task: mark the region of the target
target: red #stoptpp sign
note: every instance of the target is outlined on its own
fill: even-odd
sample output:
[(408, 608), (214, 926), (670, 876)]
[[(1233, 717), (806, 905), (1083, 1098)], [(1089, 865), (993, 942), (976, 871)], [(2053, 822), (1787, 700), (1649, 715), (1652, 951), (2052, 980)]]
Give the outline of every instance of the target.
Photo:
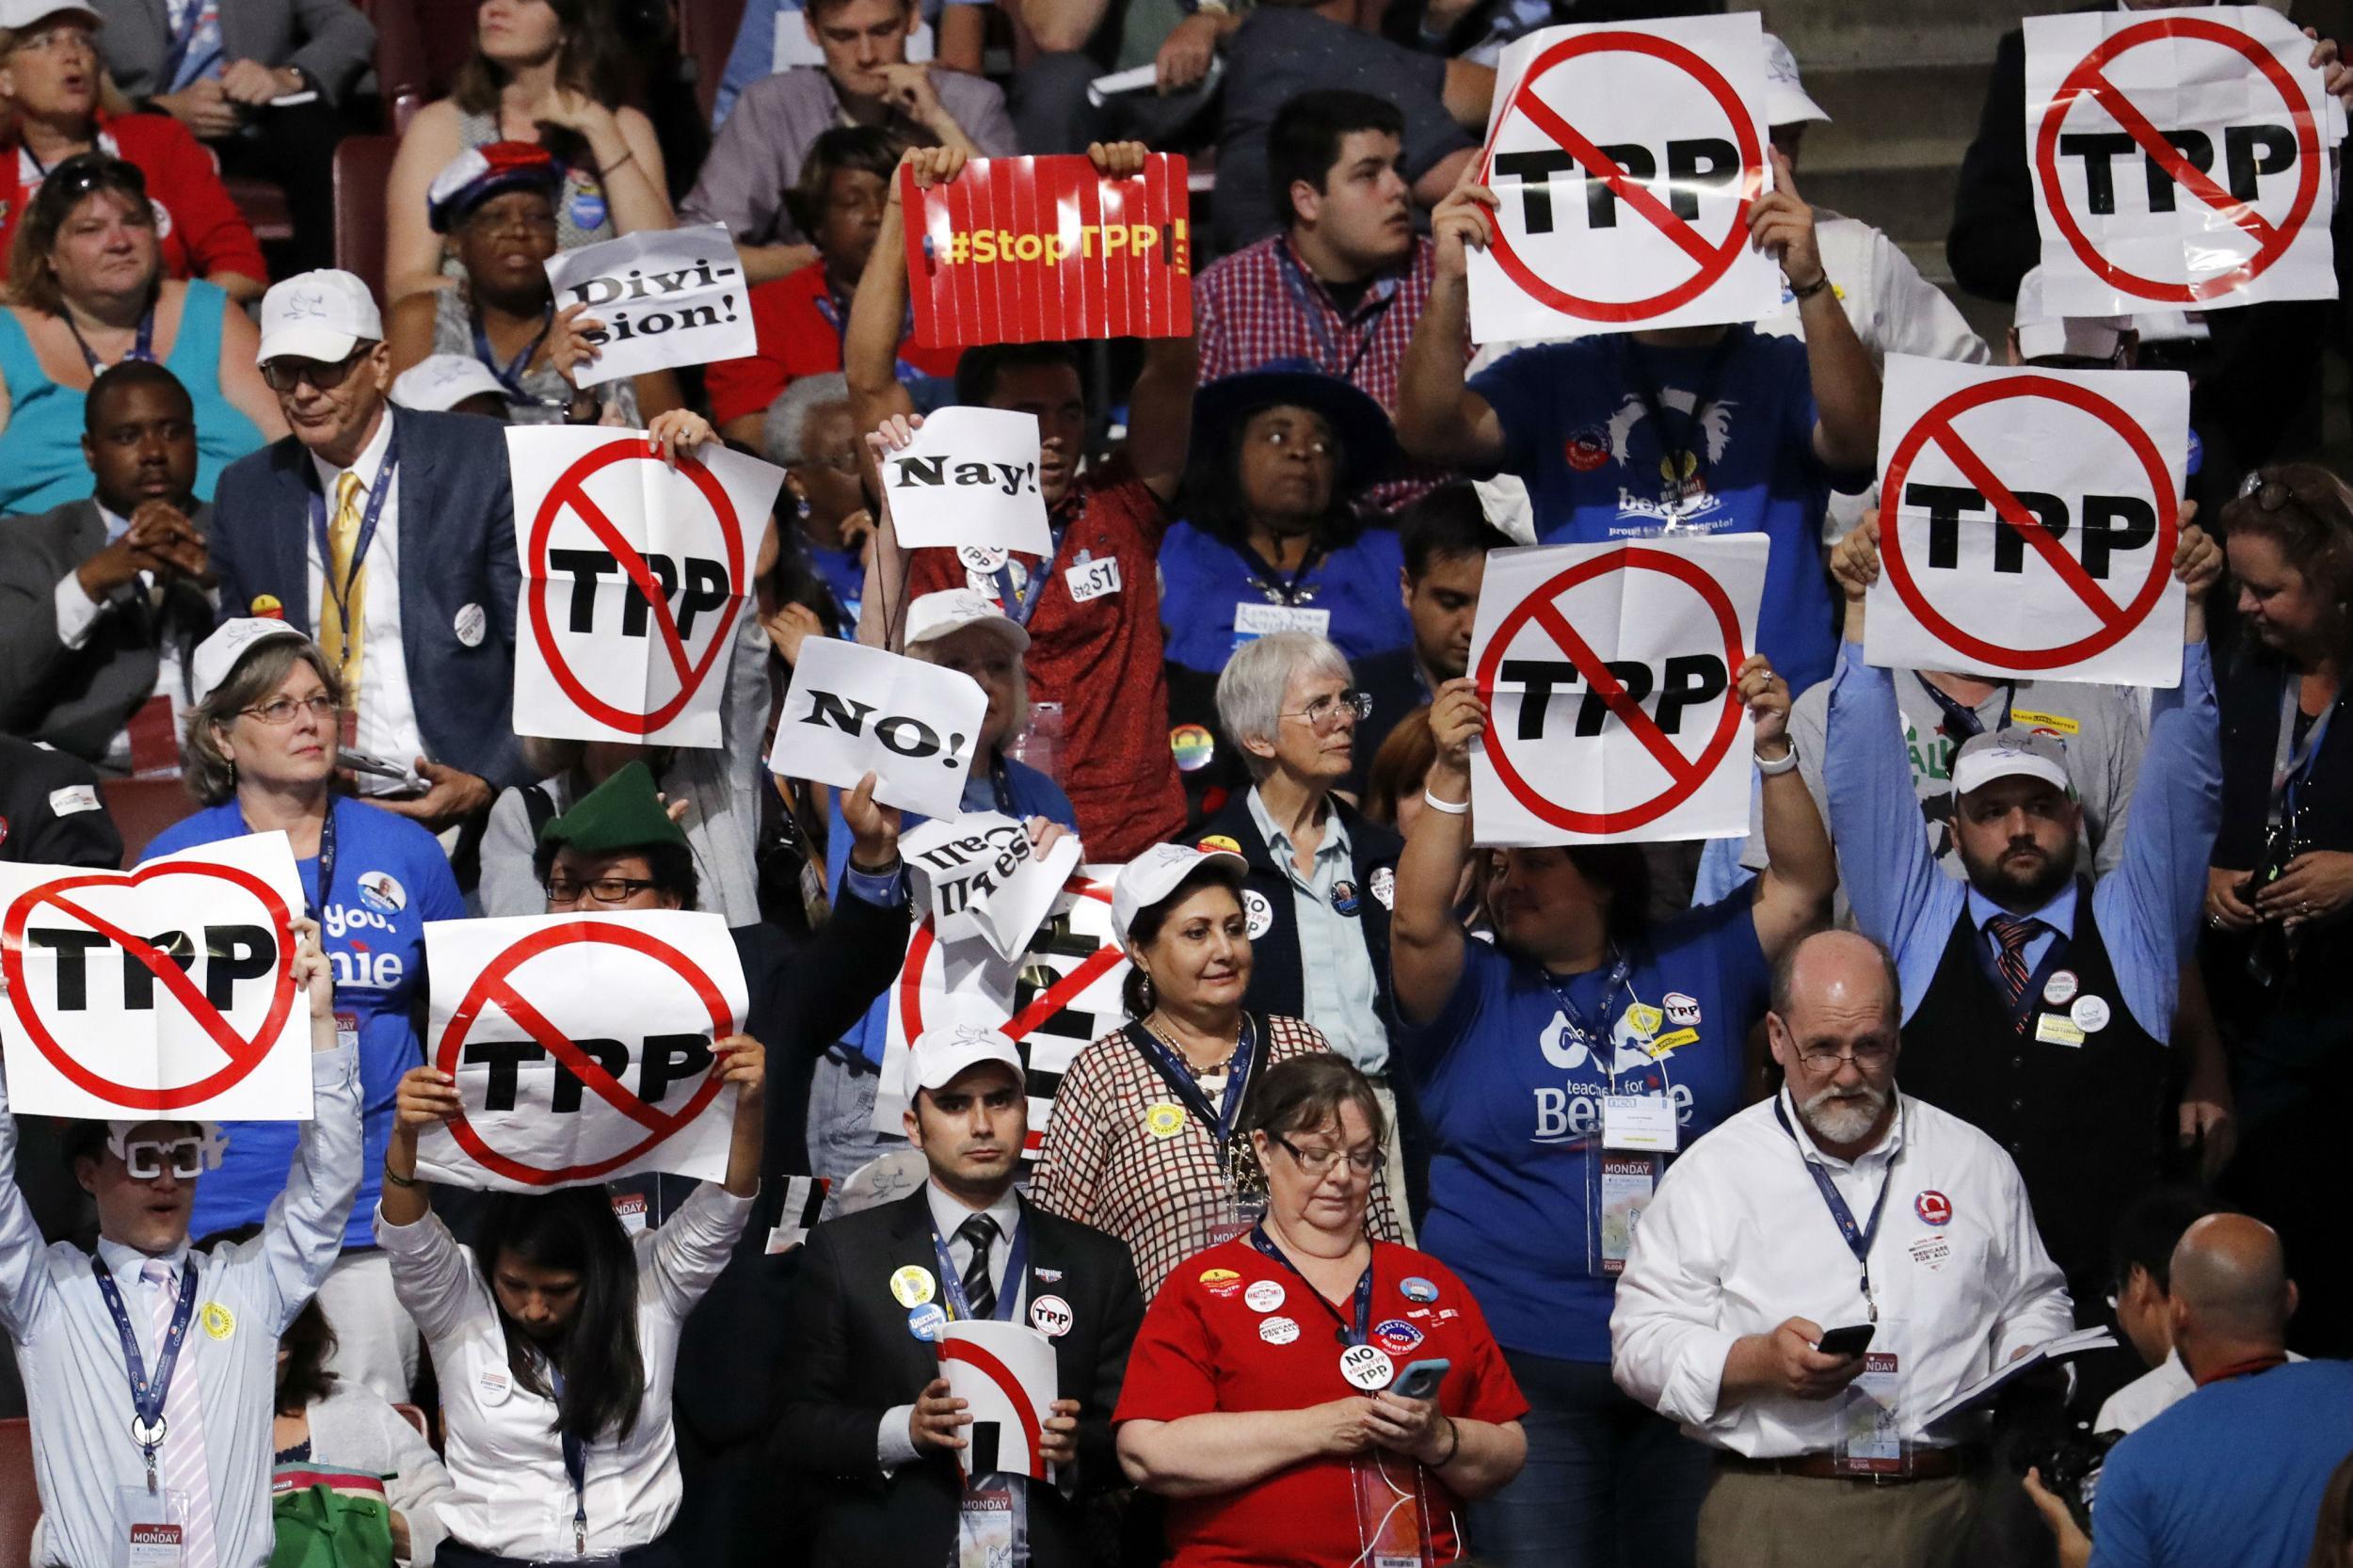
[[(1905, 552), (1901, 524), (1881, 530), (1881, 567), (1901, 602), (1927, 630), (1961, 654), (1993, 667), (2057, 669), (2091, 658), (2129, 637), (2154, 607), (2169, 582), (2180, 526), (2180, 506), (2165, 460), (2147, 432), (2121, 408), (2082, 386), (2044, 376), (2010, 376), (1967, 388), (1935, 404), (1907, 431), (1889, 460), (1882, 489), (1885, 505), (1901, 507), (1910, 471), (1931, 442), (2099, 619), (2099, 629), (2073, 641), (2044, 649), (1999, 646), (1958, 625), (1932, 605)], [(1957, 419), (1975, 409), (2022, 397), (2053, 401), (2090, 415), (2123, 441), (2150, 485), (2158, 521), (2149, 575), (2128, 602), (2119, 603), (1968, 444), (1956, 428)]]
[(463, 1047), (485, 1008), (492, 1004), (598, 1096), (648, 1132), (646, 1138), (609, 1158), (551, 1170), (527, 1165), (492, 1147), (462, 1114), (446, 1125), (464, 1152), (485, 1168), (521, 1184), (549, 1187), (598, 1179), (644, 1156), (692, 1123), (724, 1087), (716, 1073), (707, 1074), (679, 1111), (666, 1112), (649, 1105), (627, 1088), (516, 989), (512, 976), (526, 962), (560, 947), (586, 941), (650, 957), (681, 979), (709, 1016), (714, 1039), (731, 1032), (734, 1016), (719, 985), (684, 952), (632, 926), (585, 921), (539, 929), (514, 943), (484, 966), (437, 1041), (435, 1065), (455, 1078)]
[[(1594, 556), (1552, 577), (1520, 602), (1499, 623), (1475, 673), (1478, 695), (1492, 712), (1499, 669), (1521, 632), (1532, 625), (1575, 664), (1582, 680), (1665, 771), (1669, 781), (1663, 792), (1639, 805), (1609, 811), (1588, 812), (1553, 802), (1532, 780), (1533, 760), (1511, 754), (1518, 740), (1492, 723), (1482, 738), (1484, 753), (1502, 784), (1527, 810), (1550, 824), (1582, 835), (1615, 835), (1646, 825), (1690, 799), (1722, 762), (1738, 732), (1742, 706), (1729, 676), (1744, 662), (1739, 617), (1727, 593), (1704, 568), (1686, 555), (1632, 544), (1616, 552)], [(1558, 599), (1594, 579), (1623, 570), (1655, 572), (1686, 585), (1701, 598), (1720, 636), (1727, 683), (1720, 718), (1696, 757), (1688, 757), (1610, 672), (1604, 660), (1558, 608)], [(1544, 770), (1558, 775), (1557, 763)]]
[[(2039, 127), (2034, 153), (2049, 216), (2083, 264), (2112, 287), (2150, 301), (2184, 305), (2199, 303), (2242, 288), (2280, 260), (2297, 238), (2316, 201), (2323, 152), (2313, 116), (2295, 77), (2265, 44), (2239, 28), (2195, 16), (2161, 16), (2121, 28), (2102, 40), (2078, 62), (2057, 88)], [(2133, 48), (2173, 40), (2195, 40), (2225, 48), (2246, 58), (2283, 100), (2297, 140), (2297, 182), (2288, 213), (2275, 225), (2189, 161), (2105, 73), (2111, 61)], [(2256, 241), (2257, 250), (2238, 266), (2195, 282), (2180, 283), (2143, 277), (2111, 261), (2098, 249), (2064, 200), (2057, 164), (2059, 137), (2071, 111), (2083, 102), (2096, 104), (2193, 199), (2213, 210)]]
[[(723, 486), (708, 468), (685, 452), (678, 454), (676, 472), (690, 481), (710, 507), (726, 545), (731, 597), (700, 659), (690, 658), (664, 589), (637, 550), (587, 492), (586, 481), (608, 468), (623, 462), (650, 462), (666, 469), (660, 445), (641, 437), (628, 435), (581, 456), (551, 485), (533, 520), (527, 543), (530, 583), (526, 601), (531, 632), (558, 687), (584, 712), (615, 728), (641, 735), (660, 730), (685, 709), (714, 664), (726, 654), (747, 577), (744, 527)], [(577, 516), (616, 560), (651, 610), (654, 627), (679, 681), (678, 693), (649, 713), (616, 705), (590, 690), (565, 660), (548, 609), (550, 536), (567, 511)]]
[[(130, 872), (98, 872), (63, 878), (37, 887), (16, 899), (0, 923), (0, 972), (6, 976), (11, 1011), (25, 1036), (58, 1073), (86, 1092), (129, 1109), (158, 1112), (182, 1110), (231, 1090), (260, 1067), (285, 1024), (298, 992), (293, 973), (293, 912), (264, 879), (242, 869), (211, 863), (171, 862), (142, 867)], [(149, 1087), (117, 1082), (91, 1069), (71, 1052), (34, 1005), (24, 966), (24, 948), (27, 920), (46, 906), (103, 936), (148, 971), (227, 1058), (225, 1066), (185, 1085)], [(87, 888), (137, 886), (167, 877), (196, 877), (248, 894), (259, 904), (277, 949), (277, 968), (266, 1014), (251, 1037), (241, 1034), (172, 958), (146, 940), (97, 915), (70, 895)]]

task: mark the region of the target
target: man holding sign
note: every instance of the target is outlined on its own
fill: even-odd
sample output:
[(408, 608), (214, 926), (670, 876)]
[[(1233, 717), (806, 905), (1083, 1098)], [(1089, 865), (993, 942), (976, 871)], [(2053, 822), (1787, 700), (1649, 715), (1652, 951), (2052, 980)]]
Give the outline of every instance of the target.
[(356, 1048), (339, 1042), (329, 966), (307, 920), (293, 971), (308, 1003), (314, 1101), (281, 1196), (257, 1240), (198, 1253), (188, 1247), (188, 1224), (200, 1171), (218, 1155), (213, 1128), (180, 1120), (78, 1122), (68, 1142), (76, 1180), (96, 1199), (100, 1237), (95, 1256), (66, 1241), (46, 1247), (16, 1181), (16, 1127), (0, 1087), (0, 1312), (25, 1383), (42, 1519), (32, 1559), (40, 1562), (252, 1565), (271, 1556), (269, 1421), (276, 1407), (278, 1340), (335, 1263), (363, 1161)]

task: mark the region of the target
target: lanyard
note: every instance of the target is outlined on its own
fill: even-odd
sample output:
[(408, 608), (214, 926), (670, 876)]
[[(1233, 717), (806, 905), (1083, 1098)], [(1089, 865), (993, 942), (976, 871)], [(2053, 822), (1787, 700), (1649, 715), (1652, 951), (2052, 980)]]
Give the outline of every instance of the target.
[(159, 1349), (155, 1375), (152, 1384), (146, 1375), (145, 1365), (120, 1290), (102, 1261), (94, 1254), (90, 1260), (99, 1288), (120, 1335), (134, 1403), (133, 1435), (143, 1450), (149, 1492), (156, 1491), (156, 1451), (168, 1433), (163, 1410), (180, 1351), (191, 1322), (199, 1283), (193, 1259), (183, 1261), (178, 1301)]
[(1287, 577), (1276, 568), (1271, 565), (1250, 546), (1235, 542), (1231, 547), (1243, 565), (1248, 584), (1262, 594), (1267, 601), (1288, 607), (1313, 601), (1315, 587), (1305, 585), (1305, 580), (1323, 560), (1323, 552), (1311, 544), (1297, 568)]
[[(156, 72), (156, 80), (162, 83), (166, 90), (174, 90), (185, 85), (181, 79), (181, 69), (201, 25), (209, 0), (188, 0), (184, 22), (177, 27), (169, 47)], [(200, 62), (191, 78), (201, 73), (219, 55), (218, 49)]]
[(1394, 304), (1400, 289), (1393, 276), (1374, 280), (1370, 289), (1377, 300), (1360, 329), (1354, 327), (1344, 313), (1340, 317), (1343, 327), (1358, 332), (1355, 347), (1339, 368), (1331, 368), (1340, 355), (1327, 321), (1324, 301), (1318, 299), (1304, 267), (1287, 240), (1278, 248), (1278, 271), (1292, 300), (1314, 331), (1322, 350), (1317, 357), (1319, 364), (1339, 380), (1350, 381), (1370, 346), (1389, 308)]
[(1306, 1277), (1267, 1234), (1263, 1221), (1250, 1230), (1249, 1239), (1255, 1248), (1293, 1273), (1313, 1299), (1332, 1316), (1338, 1326), (1337, 1338), (1345, 1346), (1357, 1346), (1369, 1343), (1371, 1304), (1374, 1290), (1374, 1266), (1370, 1257), (1355, 1287), (1353, 1301), (1353, 1324)]
[[(319, 846), (317, 854), (317, 893), (305, 911), (312, 921), (320, 921), (319, 912), (330, 900), (336, 856), (336, 833), (335, 800), (330, 793), (321, 823)], [(253, 831), (249, 823), (244, 821), (241, 813), (241, 823), (248, 833)]]
[(1187, 1110), (1213, 1137), (1222, 1165), (1226, 1161), (1240, 1111), (1245, 1100), (1256, 1059), (1256, 1032), (1254, 1021), (1246, 1012), (1242, 1016), (1221, 1105), (1214, 1107), (1179, 1055), (1138, 1020), (1126, 1032)]
[(1009, 771), (1001, 755), (992, 755), (989, 766), (989, 783), (997, 809), (1007, 816), (1020, 817), (1014, 800)]
[(1616, 1052), (1607, 1039), (1614, 1004), (1628, 981), (1631, 966), (1629, 957), (1612, 944), (1613, 963), (1603, 989), (1599, 1028), (1594, 1028), (1567, 991), (1549, 971), (1538, 967), (1538, 972), (1555, 996), (1566, 1026), (1593, 1059), (1603, 1061), (1610, 1081), (1612, 1095), (1617, 1089)]
[(322, 492), (311, 496), (310, 517), (318, 552), (326, 597), (340, 619), (345, 649), (349, 648), (352, 635), (349, 598), (351, 587), (361, 572), (397, 470), (399, 431), (395, 425), (370, 492), (346, 575), (340, 584), (334, 579), (326, 497)]
[(1861, 1288), (1872, 1323), (1878, 1320), (1877, 1307), (1871, 1286), (1869, 1256), (1884, 1208), (1900, 1148), (1889, 1160), (1866, 1226), (1858, 1226), (1851, 1211), (1831, 1177), (1817, 1161), (1806, 1156), (1778, 1095), (1773, 1101), (1776, 1119), (1800, 1151), (1802, 1163), (1812, 1177), (1846, 1243), (1861, 1266)]
[(2294, 734), (2299, 701), (2299, 678), (2292, 671), (2283, 680), (2279, 728), (2276, 743), (2269, 821), (2275, 824), (2295, 813), (2297, 794), (2312, 774), (2337, 704), (2333, 703), (2308, 727), (2301, 747), (2294, 745)]
[(1736, 340), (1737, 329), (1728, 329), (1710, 351), (1693, 389), (1693, 399), (1689, 414), (1683, 418), (1681, 438), (1670, 438), (1662, 392), (1640, 346), (1627, 339), (1623, 361), (1661, 448), (1664, 479), (1675, 488), (1675, 500), (1670, 509), (1672, 529), (1683, 510), (1682, 486), (1684, 477), (1675, 461), (1678, 449), (1689, 456), (1705, 491), (1712, 491), (1705, 419), (1710, 408), (1715, 403), (1721, 376)]
[[(575, 1492), (575, 1548), (579, 1555), (585, 1556), (585, 1528), (584, 1493), (585, 1444), (579, 1436), (568, 1430), (560, 1430), (560, 1443), (565, 1469)], [(565, 1381), (552, 1357), (547, 1357), (546, 1367), (552, 1390), (559, 1408), (564, 1397)]]
[[(1914, 676), (1923, 690), (1935, 703), (1943, 713), (1946, 734), (1957, 747), (1966, 741), (1985, 732), (1984, 722), (1975, 709), (1964, 705), (1931, 682), (1925, 674), (1915, 671)], [(2015, 681), (2005, 681), (2003, 687), (2005, 695), (2001, 716), (1996, 725), (1997, 731), (2009, 728), (2016, 698)]]
[[(1003, 1276), (1004, 1288), (1000, 1289), (990, 1318), (995, 1320), (1013, 1320), (1020, 1282), (1026, 1275), (1028, 1244), (1027, 1213), (1024, 1208), (1013, 1235)], [(954, 1267), (946, 1242), (939, 1235), (936, 1218), (931, 1214), (927, 1201), (926, 1215), (939, 1270), (943, 1299), (950, 1320), (967, 1320), (974, 1318), (959, 1272)]]
[(475, 357), (507, 391), (513, 399), (528, 404), (540, 401), (525, 390), (521, 379), (532, 359), (545, 341), (552, 328), (554, 308), (552, 299), (537, 333), (516, 356), (503, 365), (496, 358), (478, 311), (472, 312), (470, 322)]
[(1079, 511), (1072, 519), (1051, 528), (1051, 553), (1043, 559), (1025, 585), (1016, 591), (1014, 582), (1011, 556), (993, 574), (999, 597), (1005, 613), (1018, 624), (1026, 627), (1053, 574), (1069, 523), (1084, 514), (1082, 501)]
[[(120, 362), (139, 361), (153, 363), (157, 362), (152, 347), (155, 319), (155, 306), (152, 303), (138, 323), (135, 344)], [(64, 313), (63, 318), (88, 367), (94, 376), (109, 368), (85, 339), (69, 311)]]

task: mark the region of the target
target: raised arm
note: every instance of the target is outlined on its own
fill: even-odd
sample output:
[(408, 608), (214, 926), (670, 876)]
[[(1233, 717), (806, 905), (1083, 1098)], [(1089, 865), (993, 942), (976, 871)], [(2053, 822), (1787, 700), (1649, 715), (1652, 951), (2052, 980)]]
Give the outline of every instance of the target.
[(1454, 991), (1465, 963), (1465, 936), (1454, 905), (1463, 870), (1472, 853), (1468, 747), (1486, 728), (1486, 712), (1469, 677), (1448, 680), (1433, 702), (1430, 723), (1438, 751), (1424, 783), (1427, 797), (1442, 805), (1427, 807), (1415, 819), (1396, 868), (1396, 902), (1391, 920), (1392, 995), (1402, 1021), (1420, 1024), (1435, 1016)]
[(339, 1257), (351, 1208), (360, 1182), (364, 1154), (357, 1048), (338, 1045), (331, 968), (319, 944), (318, 926), (305, 918), (295, 922), (298, 946), (293, 961), (295, 979), (308, 1000), (312, 1048), (313, 1103), (312, 1119), (303, 1124), (285, 1190), (272, 1202), (255, 1249), (278, 1294), (274, 1335), (281, 1332), (314, 1293)]
[(1814, 211), (1796, 191), (1792, 168), (1777, 149), (1772, 153), (1776, 188), (1752, 205), (1750, 224), (1753, 244), (1775, 257), (1797, 298), (1818, 420), (1812, 436), (1816, 454), (1826, 466), (1846, 472), (1865, 472), (1874, 467), (1878, 442), (1881, 379), (1877, 367), (1856, 335), (1824, 267), (1817, 244)]
[(421, 1128), (452, 1120), (463, 1112), (453, 1077), (432, 1066), (414, 1066), (402, 1078), (396, 1095), (394, 1122), (386, 1152), (376, 1233), (391, 1265), (394, 1288), (403, 1305), (427, 1341), (444, 1336), (481, 1301), (483, 1287), (445, 1225), (430, 1210), (428, 1189), (416, 1176), (417, 1139)]
[(24, 1341), (46, 1302), (50, 1281), (41, 1232), (14, 1176), (18, 1146), (14, 1115), (9, 1111), (4, 1072), (0, 1072), (0, 1320), (13, 1340)]
[[(1174, 499), (1188, 457), (1192, 423), (1192, 409), (1199, 360), (1195, 337), (1149, 339), (1144, 363), (1131, 390), (1126, 453), (1138, 477), (1164, 503)], [(1141, 172), (1150, 150), (1141, 140), (1091, 144), (1087, 151), (1097, 174), (1106, 179), (1127, 179)]]
[[(908, 295), (904, 203), (900, 178), (888, 181), (885, 214), (855, 296), (843, 334), (843, 369), (850, 385), (855, 428), (872, 431), (890, 418), (913, 415), (914, 403), (896, 374), (897, 352), (904, 321)], [(901, 170), (912, 169), (920, 189), (952, 182), (962, 169), (967, 155), (960, 148), (911, 148), (901, 160)]]
[[(1835, 856), (1820, 814), (1799, 769), (1789, 766), (1761, 778), (1762, 820), (1768, 864), (1758, 878), (1752, 909), (1759, 944), (1769, 961), (1775, 961), (1796, 940), (1826, 920), (1837, 880)], [(1754, 747), (1758, 762), (1779, 764), (1792, 755), (1787, 728), (1792, 697), (1787, 687), (1761, 655), (1751, 654), (1739, 671), (1739, 689), (1754, 722)]]
[(1463, 346), (1467, 329), (1467, 250), (1486, 248), (1493, 236), (1495, 193), (1475, 182), (1476, 166), (1432, 213), (1435, 263), (1431, 296), (1414, 328), (1400, 375), (1396, 424), (1398, 438), (1410, 456), (1429, 461), (1473, 468), (1492, 467), (1505, 456), (1506, 445), (1502, 424), (1485, 399), (1467, 389)]

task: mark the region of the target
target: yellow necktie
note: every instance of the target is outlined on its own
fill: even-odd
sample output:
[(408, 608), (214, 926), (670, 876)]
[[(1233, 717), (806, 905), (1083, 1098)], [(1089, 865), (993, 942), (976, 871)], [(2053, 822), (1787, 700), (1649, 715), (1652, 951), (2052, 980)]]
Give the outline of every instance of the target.
[[(361, 482), (355, 472), (345, 472), (337, 477), (335, 507), (328, 533), (327, 590), (322, 597), (319, 644), (329, 665), (337, 670), (344, 688), (345, 713), (356, 712), (363, 641), (366, 568), (363, 563), (356, 574), (351, 569), (361, 524)], [(336, 588), (344, 588), (343, 607), (338, 611)]]

